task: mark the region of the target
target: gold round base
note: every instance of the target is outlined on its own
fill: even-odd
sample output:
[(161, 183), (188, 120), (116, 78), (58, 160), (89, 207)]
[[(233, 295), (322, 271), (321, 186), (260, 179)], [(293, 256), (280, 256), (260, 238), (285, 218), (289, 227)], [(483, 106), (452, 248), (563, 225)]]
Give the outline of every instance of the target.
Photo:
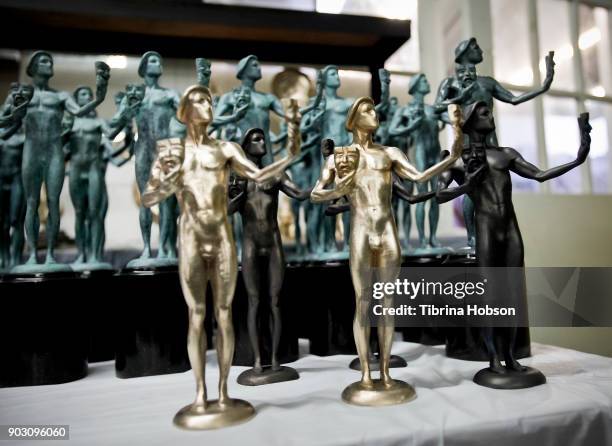
[(365, 386), (362, 381), (355, 382), (345, 388), (342, 394), (343, 401), (350, 404), (362, 406), (381, 406), (401, 404), (416, 398), (416, 393), (414, 388), (405, 382), (397, 380), (392, 380), (392, 385), (386, 386), (380, 379), (375, 379), (371, 386)]
[(175, 415), (173, 421), (176, 426), (183, 429), (194, 430), (208, 430), (226, 427), (242, 423), (252, 418), (256, 413), (254, 407), (249, 403), (243, 400), (237, 399), (230, 399), (229, 402), (221, 406), (217, 400), (208, 401), (206, 408), (192, 404), (184, 407)]

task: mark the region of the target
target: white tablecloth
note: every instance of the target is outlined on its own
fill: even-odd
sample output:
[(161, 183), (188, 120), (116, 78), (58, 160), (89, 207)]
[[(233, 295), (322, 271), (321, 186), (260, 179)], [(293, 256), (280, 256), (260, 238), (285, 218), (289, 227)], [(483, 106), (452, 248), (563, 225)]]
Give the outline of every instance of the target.
[[(545, 345), (532, 344), (534, 356), (522, 362), (540, 369), (548, 378), (548, 384), (535, 388), (509, 391), (484, 388), (472, 383), (472, 375), (486, 364), (445, 358), (442, 347), (427, 347), (411, 343), (397, 342), (393, 351), (408, 360), (408, 368), (392, 370), (392, 377), (404, 380), (416, 387), (418, 398), (404, 405), (374, 408), (354, 407), (343, 403), (340, 398), (341, 389), (359, 378), (359, 373), (347, 368), (351, 356), (319, 357), (308, 355), (292, 364), (300, 373), (300, 380), (252, 388), (238, 385), (234, 380), (245, 367), (231, 367), (230, 395), (248, 400), (256, 407), (257, 416), (248, 423), (216, 431), (192, 432), (179, 430), (172, 425), (172, 417), (177, 410), (193, 400), (195, 387), (191, 371), (179, 374), (122, 380), (115, 377), (113, 362), (90, 365), (90, 375), (79, 381), (59, 385), (0, 389), (0, 424), (70, 424), (70, 441), (60, 444), (97, 445), (229, 446), (352, 445), (418, 445), (563, 446), (581, 444), (592, 446), (612, 445), (612, 359)], [(209, 350), (208, 386), (211, 397), (216, 397), (218, 372), (213, 352)], [(27, 441), (14, 442), (23, 446)]]

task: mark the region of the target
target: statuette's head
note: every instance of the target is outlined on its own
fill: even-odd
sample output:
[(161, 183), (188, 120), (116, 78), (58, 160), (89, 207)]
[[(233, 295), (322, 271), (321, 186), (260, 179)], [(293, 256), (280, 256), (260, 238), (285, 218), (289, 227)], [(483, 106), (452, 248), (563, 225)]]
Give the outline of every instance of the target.
[(475, 65), (471, 63), (465, 64), (457, 64), (455, 68), (456, 77), (464, 88), (469, 86), (474, 83), (477, 79), (477, 74)]
[(411, 78), (409, 85), (409, 94), (414, 95), (415, 93), (419, 93), (425, 95), (430, 93), (431, 89), (430, 85), (426, 77), (423, 73), (419, 73)]
[(489, 106), (484, 102), (480, 101), (471, 104), (463, 108), (463, 116), (464, 122), (462, 127), (465, 132), (474, 131), (478, 133), (488, 134), (495, 130), (495, 124), (493, 114)]
[(53, 68), (53, 58), (51, 54), (45, 51), (37, 51), (32, 54), (27, 67), (26, 72), (29, 77), (40, 76), (49, 78), (53, 76), (54, 73)]
[(375, 108), (375, 105), (372, 99), (368, 97), (362, 97), (355, 100), (348, 113), (346, 124), (347, 131), (353, 131), (354, 129), (358, 129), (369, 132), (372, 132), (378, 128), (379, 123)]
[(323, 82), (326, 87), (339, 88), (341, 85), (339, 74), (338, 67), (334, 65), (329, 65), (322, 69), (322, 74)]
[(212, 97), (210, 90), (206, 87), (199, 85), (194, 85), (186, 89), (180, 101), (177, 113), (177, 117), (179, 121), (185, 124), (190, 123), (198, 125), (207, 124), (211, 122), (213, 118)]
[(73, 96), (78, 105), (81, 106), (85, 105), (93, 100), (93, 92), (91, 88), (86, 86), (80, 86), (73, 92)]
[(158, 52), (154, 51), (147, 51), (142, 57), (139, 64), (138, 73), (140, 77), (144, 78), (145, 76), (158, 77), (162, 75), (163, 68), (162, 65), (162, 57)]
[(256, 158), (260, 158), (264, 156), (266, 152), (266, 146), (265, 135), (262, 129), (257, 128), (253, 128), (248, 130), (244, 136), (242, 143), (242, 147), (245, 152), (249, 155)]
[(336, 170), (338, 174), (339, 178), (343, 178), (356, 170), (358, 165), (359, 159), (359, 151), (354, 147), (348, 146), (343, 147), (336, 147), (334, 150), (334, 162)]
[(246, 79), (250, 79), (255, 81), (261, 79), (262, 76), (261, 69), (257, 56), (253, 55), (250, 55), (240, 60), (238, 64), (236, 77), (241, 80)]
[(476, 38), (472, 37), (472, 38), (463, 41), (456, 47), (455, 52), (455, 62), (461, 64), (466, 63), (470, 63), (477, 64), (483, 61), (483, 52), (477, 42)]

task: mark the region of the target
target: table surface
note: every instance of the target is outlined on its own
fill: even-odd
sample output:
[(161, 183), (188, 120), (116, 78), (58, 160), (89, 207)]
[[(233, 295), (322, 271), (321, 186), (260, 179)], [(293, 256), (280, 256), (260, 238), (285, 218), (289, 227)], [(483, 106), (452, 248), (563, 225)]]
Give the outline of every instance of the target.
[[(341, 389), (359, 378), (359, 373), (347, 368), (351, 356), (318, 357), (308, 354), (291, 365), (300, 372), (300, 380), (257, 387), (244, 387), (236, 383), (236, 378), (246, 367), (231, 367), (230, 396), (249, 400), (256, 408), (258, 415), (248, 423), (220, 430), (195, 432), (179, 430), (172, 425), (172, 417), (176, 411), (193, 400), (195, 388), (192, 372), (123, 380), (115, 377), (113, 362), (91, 364), (88, 377), (75, 382), (58, 385), (0, 389), (0, 424), (70, 424), (70, 441), (60, 444), (99, 445), (193, 445), (204, 446), (249, 445), (377, 445), (488, 445), (537, 446), (582, 444), (595, 446), (612, 444), (612, 359), (541, 344), (532, 344), (534, 356), (521, 362), (541, 370), (548, 378), (547, 384), (535, 388), (518, 390), (497, 390), (481, 387), (472, 382), (472, 375), (486, 364), (445, 358), (443, 347), (431, 347), (398, 341), (392, 351), (408, 360), (408, 368), (392, 369), (392, 376), (412, 384), (417, 390), (417, 399), (402, 405), (372, 408), (350, 406), (340, 400)], [(218, 373), (215, 353), (209, 350), (207, 375), (210, 398), (216, 397)], [(20, 441), (14, 444), (24, 445), (28, 442)]]

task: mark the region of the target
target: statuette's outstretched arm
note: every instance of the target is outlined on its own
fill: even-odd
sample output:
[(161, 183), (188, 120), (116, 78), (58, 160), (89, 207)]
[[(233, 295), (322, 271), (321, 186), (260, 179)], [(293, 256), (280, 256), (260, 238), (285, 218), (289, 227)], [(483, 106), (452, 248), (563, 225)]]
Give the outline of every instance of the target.
[[(318, 106), (321, 101), (323, 97), (323, 91), (324, 81), (322, 71), (318, 70), (317, 72), (316, 89), (314, 100), (308, 105), (306, 107), (300, 108), (300, 114), (303, 116), (311, 111)], [(301, 130), (304, 131), (306, 130)]]
[(517, 174), (525, 178), (532, 179), (542, 182), (555, 178), (582, 164), (585, 160), (590, 150), (591, 139), (590, 132), (592, 128), (589, 122), (589, 113), (582, 113), (578, 119), (578, 123), (580, 130), (581, 142), (576, 159), (571, 162), (545, 170), (543, 170), (525, 160), (515, 149), (504, 149), (512, 154), (514, 159), (510, 169)]
[(248, 159), (240, 146), (234, 143), (229, 144), (230, 149), (229, 158), (230, 165), (235, 172), (239, 175), (255, 182), (261, 183), (280, 175), (289, 167), (295, 157), (299, 154), (301, 145), (300, 122), (301, 117), (295, 100), (291, 100), (286, 116), (288, 128), (287, 145), (287, 156), (259, 169), (256, 164)]
[(96, 97), (86, 104), (80, 107), (72, 96), (73, 95), (66, 95), (65, 102), (65, 107), (68, 112), (76, 116), (84, 116), (93, 110), (104, 101), (107, 92), (108, 82), (110, 75), (110, 67), (103, 62), (96, 62)]
[(416, 182), (421, 183), (429, 180), (447, 169), (460, 157), (463, 146), (463, 133), (461, 129), (461, 111), (459, 107), (455, 105), (449, 105), (449, 115), (453, 124), (454, 134), (454, 140), (449, 157), (433, 165), (421, 173), (408, 161), (407, 157), (403, 152), (396, 148), (389, 148), (388, 152), (393, 162), (395, 173), (401, 177)]
[(376, 112), (380, 115), (381, 114), (386, 115), (389, 109), (390, 101), (390, 72), (383, 68), (378, 70), (380, 82), (381, 90), (381, 98), (379, 103), (375, 107)]
[(514, 94), (503, 87), (495, 80), (491, 79), (494, 83), (494, 87), (492, 93), (493, 97), (503, 102), (509, 103), (513, 105), (517, 105), (532, 99), (549, 90), (554, 78), (554, 68), (555, 64), (554, 59), (554, 51), (550, 51), (545, 59), (546, 69), (546, 77), (541, 87), (533, 91), (524, 93), (516, 97)]

